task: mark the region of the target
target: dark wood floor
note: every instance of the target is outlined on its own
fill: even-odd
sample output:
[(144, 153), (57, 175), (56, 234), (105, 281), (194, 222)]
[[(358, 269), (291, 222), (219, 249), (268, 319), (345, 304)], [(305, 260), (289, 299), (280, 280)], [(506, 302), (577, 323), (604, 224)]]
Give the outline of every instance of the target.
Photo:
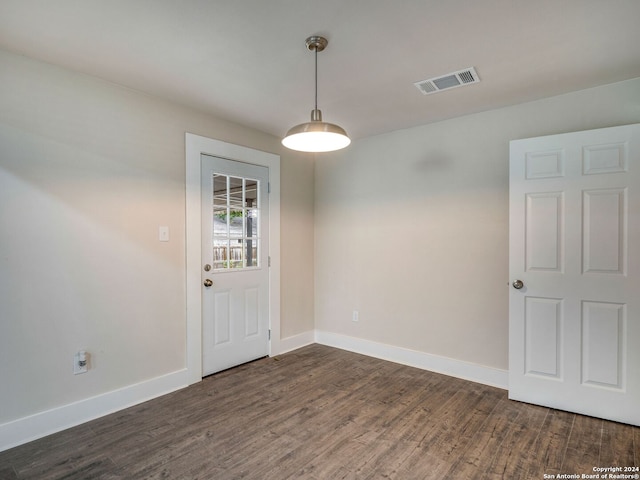
[(640, 459), (640, 428), (510, 401), (506, 391), (314, 344), (277, 358), (266, 358), (207, 378), (197, 385), (10, 450), (0, 453), (0, 480), (11, 479), (311, 479), (320, 480), (337, 479), (543, 479), (545, 474), (593, 474), (593, 467), (638, 466)]

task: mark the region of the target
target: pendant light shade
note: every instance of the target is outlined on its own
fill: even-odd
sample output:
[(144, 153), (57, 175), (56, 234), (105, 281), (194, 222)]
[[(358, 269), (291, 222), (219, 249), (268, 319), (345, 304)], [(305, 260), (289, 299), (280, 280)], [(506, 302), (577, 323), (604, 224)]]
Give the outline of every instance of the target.
[(282, 140), (282, 144), (286, 147), (295, 150), (307, 152), (324, 152), (338, 150), (344, 148), (349, 145), (351, 141), (344, 130), (340, 126), (322, 121), (322, 115), (320, 110), (315, 109), (311, 113), (311, 121), (306, 123), (300, 124), (293, 127), (288, 131), (286, 137)]
[(311, 121), (306, 123), (300, 124), (293, 127), (288, 131), (281, 143), (286, 147), (295, 150), (306, 152), (325, 152), (338, 150), (344, 148), (349, 145), (351, 141), (344, 129), (337, 125), (328, 123), (322, 121), (322, 113), (317, 107), (317, 53), (323, 50), (327, 46), (328, 42), (324, 37), (316, 36), (312, 36), (306, 39), (307, 49), (315, 51), (315, 107), (311, 114)]

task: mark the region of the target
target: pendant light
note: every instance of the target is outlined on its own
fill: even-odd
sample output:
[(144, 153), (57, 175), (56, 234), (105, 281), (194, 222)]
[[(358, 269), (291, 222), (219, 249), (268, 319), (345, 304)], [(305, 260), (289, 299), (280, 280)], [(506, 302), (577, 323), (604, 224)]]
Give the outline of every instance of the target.
[(337, 150), (344, 148), (349, 145), (351, 141), (344, 130), (340, 126), (322, 121), (322, 113), (317, 107), (317, 54), (325, 49), (328, 43), (326, 38), (319, 36), (311, 36), (306, 39), (307, 49), (315, 52), (315, 107), (311, 114), (311, 121), (306, 123), (300, 124), (293, 127), (288, 131), (281, 143), (286, 147), (295, 150), (307, 152), (325, 152)]

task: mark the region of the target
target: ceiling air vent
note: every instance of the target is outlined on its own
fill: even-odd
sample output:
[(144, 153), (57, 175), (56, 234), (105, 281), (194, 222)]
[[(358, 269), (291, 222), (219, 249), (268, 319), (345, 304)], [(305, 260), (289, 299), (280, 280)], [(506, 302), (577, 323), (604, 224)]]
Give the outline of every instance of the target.
[(435, 93), (445, 90), (480, 82), (480, 80), (473, 66), (469, 68), (465, 69), (442, 76), (413, 83), (424, 95)]

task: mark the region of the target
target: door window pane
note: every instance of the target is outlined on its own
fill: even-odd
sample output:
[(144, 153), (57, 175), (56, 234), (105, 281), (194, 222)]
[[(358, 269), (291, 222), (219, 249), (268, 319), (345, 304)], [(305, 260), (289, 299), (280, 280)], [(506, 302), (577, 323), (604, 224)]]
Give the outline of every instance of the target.
[(259, 213), (257, 209), (247, 209), (246, 226), (246, 237), (258, 237)]
[(214, 206), (217, 205), (228, 205), (228, 192), (227, 183), (228, 177), (225, 175), (214, 174), (213, 179), (213, 202)]
[(228, 225), (227, 223), (228, 211), (226, 207), (222, 208), (214, 207), (213, 222), (213, 233), (214, 237), (228, 237)]
[(244, 198), (243, 179), (236, 177), (229, 177), (229, 205), (235, 207), (244, 207)]
[(213, 247), (213, 269), (218, 272), (248, 268), (260, 268), (260, 233), (259, 222), (261, 218), (259, 200), (260, 182), (257, 180), (219, 174), (213, 174), (213, 225), (212, 229)]
[(247, 267), (257, 267), (258, 265), (257, 261), (258, 257), (258, 245), (257, 241), (251, 239), (248, 240), (244, 240), (244, 248), (245, 262)]
[(229, 233), (230, 237), (237, 238), (243, 237), (243, 233), (244, 229), (243, 225), (244, 223), (244, 216), (245, 212), (244, 209), (230, 208), (229, 219)]

